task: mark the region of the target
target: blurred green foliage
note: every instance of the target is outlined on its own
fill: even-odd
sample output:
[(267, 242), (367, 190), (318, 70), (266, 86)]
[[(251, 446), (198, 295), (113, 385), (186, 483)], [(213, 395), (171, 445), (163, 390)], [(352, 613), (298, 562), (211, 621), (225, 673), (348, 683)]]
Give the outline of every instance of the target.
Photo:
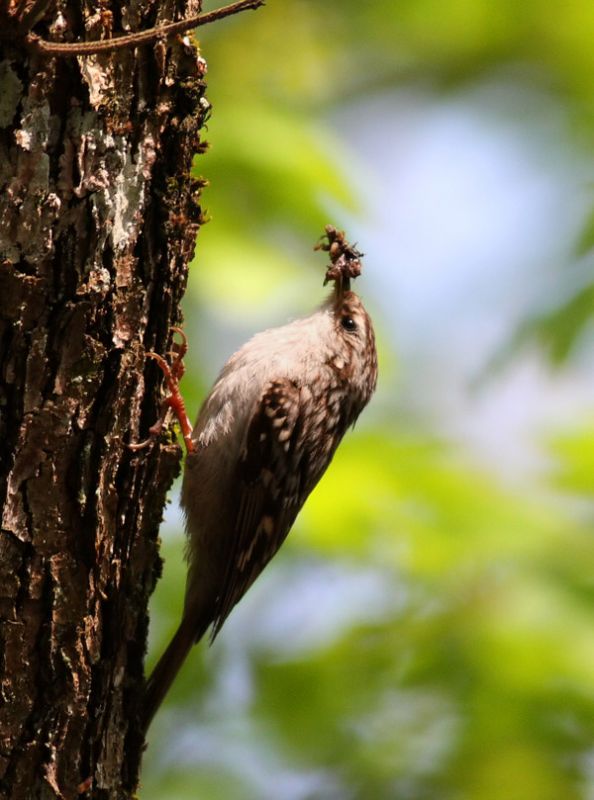
[[(430, 420), (403, 420), (393, 400), (395, 348), (381, 319), (384, 393), (341, 447), (329, 471), (311, 497), (281, 553), (232, 616), (213, 648), (196, 647), (150, 732), (141, 797), (164, 798), (319, 800), (586, 800), (594, 795), (594, 714), (593, 559), (594, 424), (587, 418), (547, 437), (548, 470), (516, 487), (501, 485), (491, 472), (432, 434)], [(355, 180), (365, 182), (365, 168), (324, 121), (331, 109), (378, 91), (419, 86), (445, 93), (489, 75), (522, 74), (526, 91), (548, 92), (567, 119), (567, 147), (591, 152), (594, 139), (594, 6), (590, 0), (561, 3), (465, 0), (379, 0), (374, 3), (272, 0), (264, 9), (203, 31), (202, 48), (208, 61), (213, 115), (207, 128), (213, 150), (196, 160), (196, 171), (212, 181), (204, 199), (213, 222), (201, 231), (185, 308), (191, 337), (203, 343), (203, 364), (195, 357), (185, 388), (189, 408), (197, 408), (213, 368), (207, 359), (218, 329), (238, 335), (262, 325), (262, 315), (278, 320), (311, 308), (323, 264), (309, 249), (325, 223), (341, 213), (367, 214), (358, 201)], [(561, 263), (558, 284), (548, 295), (546, 309), (535, 309), (522, 320), (517, 342), (537, 341), (552, 365), (565, 365), (591, 325), (594, 306), (593, 273), (577, 287), (569, 286)], [(165, 574), (153, 601), (151, 661), (156, 658), (179, 621), (185, 572), (181, 523), (175, 520), (164, 529)], [(576, 246), (576, 259), (589, 259), (593, 237), (591, 219)]]

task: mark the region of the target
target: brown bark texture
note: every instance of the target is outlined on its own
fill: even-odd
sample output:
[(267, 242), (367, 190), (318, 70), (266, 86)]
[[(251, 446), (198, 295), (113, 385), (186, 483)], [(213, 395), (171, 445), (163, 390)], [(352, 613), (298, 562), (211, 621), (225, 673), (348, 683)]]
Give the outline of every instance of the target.
[[(162, 377), (155, 363), (145, 358), (146, 351), (165, 352), (171, 343), (170, 326), (180, 322), (179, 306), (201, 216), (199, 200), (201, 181), (190, 176), (192, 157), (200, 148), (199, 135), (208, 105), (204, 98), (204, 63), (187, 37), (178, 37), (137, 48), (81, 58), (45, 58), (27, 49), (15, 21), (33, 2), (0, 1), (0, 494), (2, 501), (0, 557), (0, 798), (129, 798), (136, 789), (143, 742), (137, 726), (147, 629), (147, 603), (160, 569), (156, 540), (167, 491), (179, 467), (181, 449), (171, 441), (133, 453), (126, 444), (146, 438), (148, 426), (158, 418)], [(129, 0), (115, 4), (76, 0), (36, 3), (35, 32), (46, 38), (94, 40), (145, 28), (197, 12), (197, 3), (181, 0)]]

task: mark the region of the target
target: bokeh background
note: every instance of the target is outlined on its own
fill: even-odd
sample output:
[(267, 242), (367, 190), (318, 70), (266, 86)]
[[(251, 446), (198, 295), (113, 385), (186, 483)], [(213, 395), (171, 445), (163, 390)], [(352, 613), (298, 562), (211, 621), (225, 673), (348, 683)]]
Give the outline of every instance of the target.
[[(311, 497), (281, 552), (233, 614), (213, 646), (196, 647), (151, 730), (140, 797), (236, 800), (590, 800), (594, 797), (594, 387), (592, 318), (594, 313), (594, 4), (589, 0), (560, 3), (543, 0), (269, 0), (267, 7), (201, 31), (201, 49), (209, 64), (210, 152), (196, 159), (195, 171), (212, 182), (203, 197), (212, 221), (201, 231), (184, 310), (192, 354), (183, 388), (193, 415), (226, 357), (254, 331), (308, 312), (321, 301), (325, 259), (310, 249), (328, 221), (343, 227), (367, 255), (357, 288), (375, 319), (382, 372), (377, 395)], [(149, 669), (177, 626), (184, 591), (183, 524), (174, 492), (163, 527), (164, 574), (153, 600)]]

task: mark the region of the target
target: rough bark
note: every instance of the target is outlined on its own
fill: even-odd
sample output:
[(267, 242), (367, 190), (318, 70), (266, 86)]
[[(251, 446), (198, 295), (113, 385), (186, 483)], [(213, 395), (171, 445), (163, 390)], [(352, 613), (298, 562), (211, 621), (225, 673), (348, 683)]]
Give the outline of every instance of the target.
[[(26, 51), (15, 27), (13, 36), (0, 42), (0, 494), (3, 506), (0, 545), (0, 798), (129, 798), (136, 787), (142, 744), (135, 717), (142, 686), (147, 627), (147, 602), (160, 568), (156, 542), (166, 493), (179, 467), (180, 447), (166, 443), (133, 453), (126, 444), (143, 438), (158, 414), (161, 375), (155, 364), (144, 359), (147, 349), (163, 353), (170, 342), (170, 326), (180, 322), (179, 305), (200, 219), (199, 182), (189, 176), (192, 158), (199, 149), (199, 130), (205, 115), (203, 64), (186, 38), (99, 56), (47, 59)], [(47, 38), (94, 39), (147, 27), (197, 11), (197, 3), (184, 0), (128, 0), (100, 11), (94, 2), (50, 2), (34, 30)], [(19, 4), (0, 3), (0, 27), (6, 33)]]

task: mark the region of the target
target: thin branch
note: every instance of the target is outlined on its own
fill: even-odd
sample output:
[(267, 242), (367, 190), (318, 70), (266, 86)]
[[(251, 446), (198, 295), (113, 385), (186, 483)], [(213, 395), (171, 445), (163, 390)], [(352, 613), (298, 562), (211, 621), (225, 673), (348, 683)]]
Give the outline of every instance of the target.
[(239, 0), (228, 5), (212, 11), (200, 14), (144, 31), (128, 34), (110, 39), (91, 42), (63, 43), (46, 41), (31, 32), (27, 37), (29, 45), (40, 53), (52, 56), (69, 56), (90, 55), (105, 52), (110, 52), (151, 42), (157, 39), (170, 36), (193, 28), (205, 25), (246, 10), (255, 10), (264, 5), (264, 0)]

